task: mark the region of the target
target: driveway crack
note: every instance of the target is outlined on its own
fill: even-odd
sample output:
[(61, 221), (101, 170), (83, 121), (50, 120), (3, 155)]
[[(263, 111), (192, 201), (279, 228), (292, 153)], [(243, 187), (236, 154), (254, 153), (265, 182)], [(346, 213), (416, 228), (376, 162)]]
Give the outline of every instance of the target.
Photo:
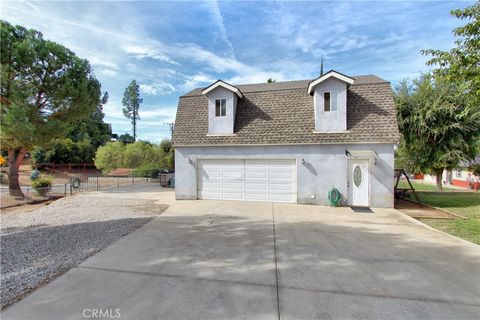
[(278, 267), (277, 255), (276, 240), (275, 219), (274, 207), (274, 203), (272, 203), (272, 221), (273, 237), (274, 257), (275, 270), (276, 284), (276, 290), (277, 310), (277, 316), (278, 320), (282, 319), (281, 318), (280, 313), (280, 309), (279, 288), (279, 279), (278, 272), (279, 274)]

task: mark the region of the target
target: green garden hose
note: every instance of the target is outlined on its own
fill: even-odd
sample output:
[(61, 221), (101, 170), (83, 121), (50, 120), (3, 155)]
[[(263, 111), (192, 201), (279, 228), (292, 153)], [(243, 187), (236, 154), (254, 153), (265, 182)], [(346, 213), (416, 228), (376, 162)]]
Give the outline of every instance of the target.
[(341, 197), (340, 192), (335, 188), (333, 188), (329, 190), (328, 194), (328, 198), (330, 206), (334, 207), (338, 207), (337, 206), (340, 201)]

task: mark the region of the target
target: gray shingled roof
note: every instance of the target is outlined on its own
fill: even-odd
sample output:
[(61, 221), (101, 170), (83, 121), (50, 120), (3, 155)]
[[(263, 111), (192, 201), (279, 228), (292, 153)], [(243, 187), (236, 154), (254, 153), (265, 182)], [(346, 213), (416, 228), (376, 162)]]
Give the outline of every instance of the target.
[(175, 146), (189, 145), (230, 145), (273, 144), (301, 144), (366, 143), (397, 143), (399, 139), (399, 134), (393, 98), (390, 83), (376, 76), (369, 75), (352, 77), (356, 80), (348, 89), (347, 98), (347, 133), (314, 133), (314, 118), (313, 97), (306, 92), (310, 80), (240, 85), (235, 86), (244, 93), (244, 98), (238, 100), (234, 130), (236, 135), (230, 136), (207, 136), (208, 128), (208, 102), (206, 97), (201, 94), (202, 88), (196, 89), (180, 97), (179, 105), (177, 111), (173, 141)]

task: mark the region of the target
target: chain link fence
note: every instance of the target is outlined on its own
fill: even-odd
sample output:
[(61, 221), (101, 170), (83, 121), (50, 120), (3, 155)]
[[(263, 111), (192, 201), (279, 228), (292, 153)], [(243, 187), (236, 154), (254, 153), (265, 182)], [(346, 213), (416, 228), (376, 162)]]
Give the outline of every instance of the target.
[(136, 172), (126, 176), (93, 176), (72, 178), (69, 183), (59, 184), (55, 184), (49, 187), (39, 188), (34, 188), (31, 186), (22, 186), (22, 190), (26, 197), (34, 195), (47, 196), (67, 196), (86, 191), (98, 191), (113, 188), (118, 188), (122, 186), (148, 182), (157, 183), (163, 187), (174, 187), (174, 173), (158, 173), (152, 174), (149, 172)]

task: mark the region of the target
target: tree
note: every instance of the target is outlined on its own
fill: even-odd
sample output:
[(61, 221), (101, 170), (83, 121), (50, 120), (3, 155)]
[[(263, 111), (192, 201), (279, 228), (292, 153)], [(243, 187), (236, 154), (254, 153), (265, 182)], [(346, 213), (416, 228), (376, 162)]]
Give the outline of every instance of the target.
[(155, 158), (153, 149), (151, 144), (142, 141), (138, 141), (131, 144), (126, 145), (124, 153), (124, 165), (129, 168), (135, 168), (149, 164), (157, 162)]
[(63, 139), (56, 139), (48, 148), (42, 147), (35, 147), (31, 153), (31, 157), (34, 164), (51, 163), (92, 163), (97, 148), (87, 139), (79, 141), (74, 141), (68, 137)]
[(427, 65), (435, 66), (434, 72), (436, 76), (441, 76), (452, 82), (460, 84), (468, 98), (468, 105), (472, 108), (480, 108), (480, 2), (477, 2), (469, 7), (462, 9), (452, 10), (450, 14), (462, 20), (470, 21), (463, 26), (454, 29), (453, 32), (457, 38), (455, 41), (456, 47), (448, 51), (444, 51), (432, 49), (422, 51), (423, 54), (432, 56), (433, 58), (427, 62)]
[(103, 106), (108, 102), (109, 97), (107, 92), (105, 92), (102, 97), (101, 102), (96, 109), (85, 118), (74, 120), (69, 126), (67, 136), (75, 142), (89, 140), (95, 149), (109, 141), (112, 137), (111, 126), (104, 122)]
[(144, 101), (139, 96), (139, 86), (134, 79), (130, 84), (125, 90), (122, 102), (124, 108), (122, 109), (123, 113), (126, 118), (130, 119), (133, 127), (133, 134), (134, 142), (136, 139), (136, 132), (137, 120), (140, 120), (138, 112), (140, 105)]
[(8, 151), (8, 159), (9, 193), (14, 196), (23, 196), (18, 179), (18, 170), (24, 158), (26, 152), (37, 146), (48, 144), (52, 139), (64, 137), (68, 129), (68, 124), (75, 120), (80, 119), (93, 112), (101, 102), (101, 85), (94, 76), (88, 61), (78, 58), (73, 52), (61, 45), (51, 41), (45, 40), (40, 32), (33, 30), (28, 30), (20, 26), (13, 26), (1, 20), (0, 55), (1, 76), (0, 99), (0, 141), (2, 150)]
[(114, 169), (122, 167), (123, 165), (125, 146), (123, 143), (116, 141), (118, 142), (107, 142), (104, 146), (100, 146), (97, 150), (94, 160), (95, 166), (99, 169), (106, 173), (107, 173)]
[(267, 79), (267, 83), (275, 83), (276, 81), (276, 80), (272, 78), (268, 78), (270, 79)]
[(399, 149), (396, 153), (402, 158), (399, 162), (406, 166), (409, 171), (430, 173), (436, 175), (437, 189), (442, 190), (442, 174), (444, 170), (451, 170), (456, 167), (461, 160), (467, 161), (474, 158), (479, 144), (478, 135), (478, 128), (480, 128), (480, 115), (477, 109), (467, 107), (467, 99), (460, 86), (440, 77), (435, 78), (427, 74), (416, 80), (411, 84), (406, 81), (400, 82), (395, 91), (395, 99), (399, 127), (402, 137)]
[(159, 147), (161, 153), (159, 157), (160, 166), (165, 169), (169, 169), (169, 170), (174, 168), (174, 149), (170, 140), (161, 140)]
[(123, 142), (121, 143), (127, 144), (134, 143), (135, 141), (133, 136), (127, 133), (126, 133), (124, 134), (123, 134), (118, 137), (118, 141)]

